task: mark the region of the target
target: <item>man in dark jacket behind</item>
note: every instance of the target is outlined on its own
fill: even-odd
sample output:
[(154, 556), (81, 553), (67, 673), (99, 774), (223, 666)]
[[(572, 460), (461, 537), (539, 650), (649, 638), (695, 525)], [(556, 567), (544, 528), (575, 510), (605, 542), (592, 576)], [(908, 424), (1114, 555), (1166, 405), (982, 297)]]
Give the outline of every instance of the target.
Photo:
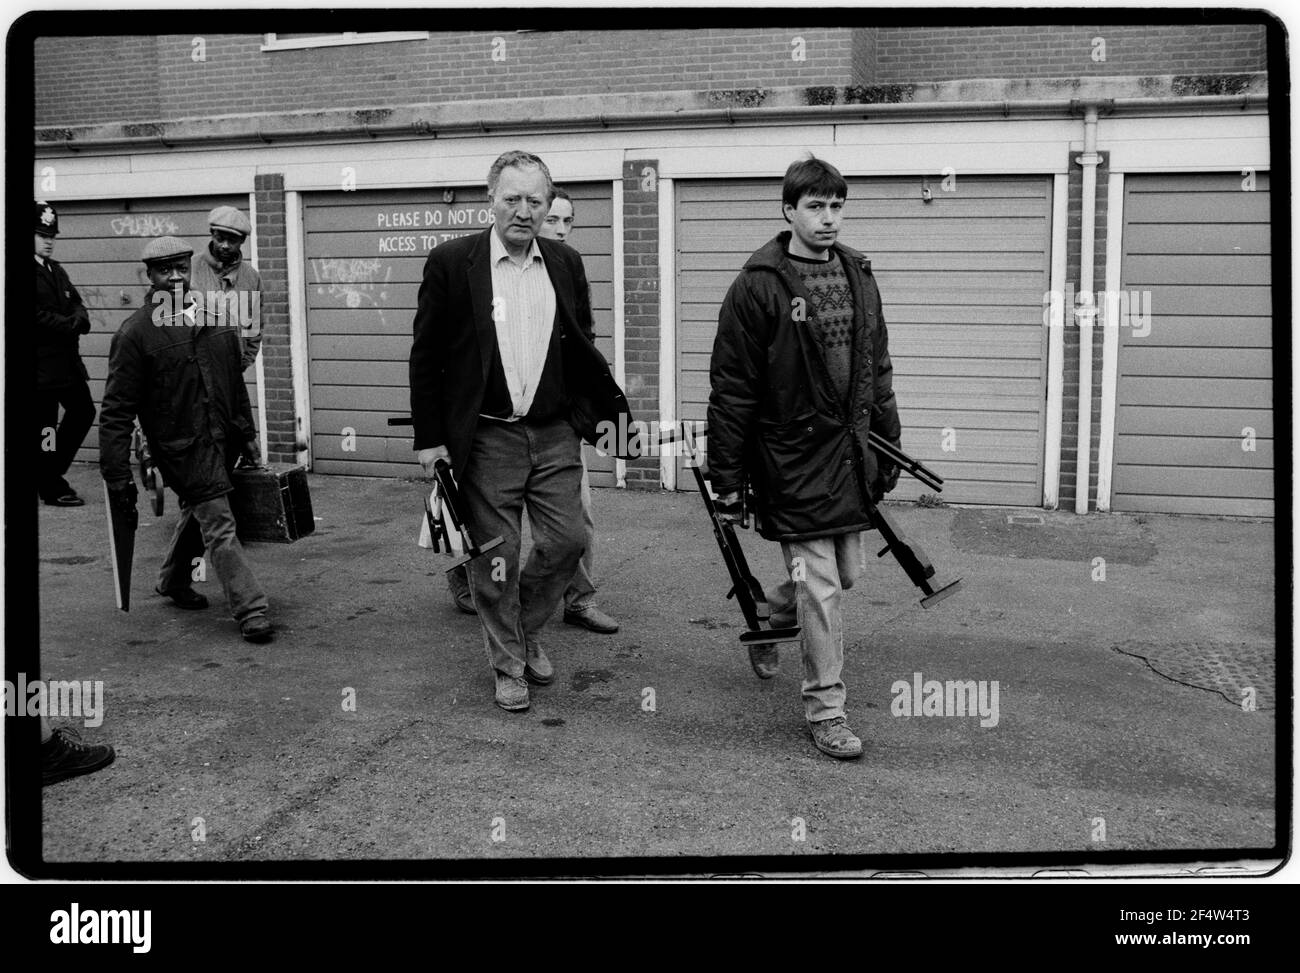
[[(803, 699), (812, 739), (819, 750), (842, 760), (861, 756), (863, 744), (846, 724), (841, 593), (852, 586), (860, 569), (861, 533), (871, 527), (867, 507), (896, 484), (897, 468), (883, 468), (866, 441), (870, 430), (897, 445), (900, 435), (881, 301), (868, 261), (861, 254), (836, 242), (848, 185), (833, 165), (811, 158), (791, 164), (784, 179), (782, 212), (790, 227), (751, 256), (723, 302), (712, 356), (707, 458), (712, 483), (725, 517), (737, 519), (746, 478), (754, 486), (757, 529), (764, 538), (780, 542), (790, 576), (769, 597), (773, 627), (800, 625), (803, 630)], [(751, 663), (761, 679), (775, 676), (779, 662), (776, 645), (751, 646)]]
[[(38, 494), (45, 504), (64, 507), (83, 506), (84, 501), (64, 478), (96, 415), (87, 380), (87, 371), (79, 353), (79, 337), (91, 330), (90, 318), (81, 298), (62, 266), (51, 258), (59, 229), (57, 212), (47, 202), (35, 201), (35, 226), (36, 294), (35, 301), (36, 341), (37, 417), (40, 441), (37, 475)], [(58, 413), (60, 405), (65, 410), (61, 424)]]
[(112, 504), (123, 510), (134, 509), (137, 497), (130, 464), (132, 429), (137, 415), (163, 480), (180, 498), (181, 513), (156, 591), (186, 610), (207, 608), (207, 600), (190, 587), (194, 562), (207, 551), (244, 638), (255, 643), (269, 640), (274, 632), (267, 618), (268, 600), (247, 564), (228, 497), (233, 488), (230, 473), (241, 454), (255, 462), (257, 457), (250, 404), (242, 377), (240, 330), (237, 323), (196, 302), (189, 292), (191, 247), (175, 237), (161, 237), (148, 242), (142, 255), (151, 287), (144, 306), (128, 317), (112, 340), (100, 427), (100, 464)]

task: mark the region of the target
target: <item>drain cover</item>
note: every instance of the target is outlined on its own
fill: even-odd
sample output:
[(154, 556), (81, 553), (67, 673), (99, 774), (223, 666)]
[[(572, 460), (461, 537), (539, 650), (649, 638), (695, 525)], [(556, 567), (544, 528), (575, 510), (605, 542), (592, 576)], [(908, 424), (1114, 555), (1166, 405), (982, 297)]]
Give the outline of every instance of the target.
[(1257, 710), (1274, 710), (1277, 704), (1276, 679), (1276, 646), (1272, 644), (1257, 644), (1189, 643), (1174, 645), (1159, 645), (1129, 641), (1112, 646), (1113, 651), (1141, 659), (1160, 675), (1174, 682), (1218, 693), (1229, 703), (1240, 706), (1248, 694)]
[(1041, 515), (1032, 513), (1020, 513), (1007, 515), (1006, 522), (1013, 525), (1027, 525), (1042, 526), (1045, 522)]

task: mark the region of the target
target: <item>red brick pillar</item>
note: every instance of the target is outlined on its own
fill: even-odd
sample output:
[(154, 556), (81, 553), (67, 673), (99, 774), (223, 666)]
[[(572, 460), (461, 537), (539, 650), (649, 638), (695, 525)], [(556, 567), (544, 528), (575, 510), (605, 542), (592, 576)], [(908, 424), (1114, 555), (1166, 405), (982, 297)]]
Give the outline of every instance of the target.
[(261, 317), (263, 332), (262, 350), (266, 401), (267, 461), (292, 463), (296, 461), (296, 429), (290, 343), (284, 178), (279, 172), (255, 175), (257, 263), (263, 286)]
[[(625, 390), (634, 419), (656, 424), (660, 418), (659, 357), (660, 353), (659, 222), (658, 161), (653, 159), (624, 161), (623, 170), (623, 214), (624, 242), (623, 255), (625, 351)], [(626, 486), (635, 489), (660, 489), (660, 460), (657, 455), (628, 461), (626, 467)]]

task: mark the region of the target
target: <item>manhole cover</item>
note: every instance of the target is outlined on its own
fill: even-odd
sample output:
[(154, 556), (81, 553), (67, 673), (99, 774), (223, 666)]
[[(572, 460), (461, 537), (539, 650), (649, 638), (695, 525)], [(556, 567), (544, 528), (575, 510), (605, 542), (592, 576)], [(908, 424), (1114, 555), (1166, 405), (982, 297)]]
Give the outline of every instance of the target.
[(1256, 710), (1271, 710), (1276, 708), (1275, 645), (1239, 643), (1191, 643), (1176, 645), (1155, 645), (1147, 643), (1125, 642), (1112, 647), (1114, 651), (1143, 660), (1154, 671), (1173, 682), (1217, 693), (1234, 706), (1242, 707), (1243, 701), (1252, 702)]

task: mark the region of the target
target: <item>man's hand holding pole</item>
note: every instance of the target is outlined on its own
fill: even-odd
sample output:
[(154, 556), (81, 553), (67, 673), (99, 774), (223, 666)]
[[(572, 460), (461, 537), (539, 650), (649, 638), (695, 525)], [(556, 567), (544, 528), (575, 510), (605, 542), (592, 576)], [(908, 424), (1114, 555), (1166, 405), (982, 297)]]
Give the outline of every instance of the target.
[(738, 524), (742, 522), (743, 518), (741, 495), (738, 491), (734, 491), (718, 495), (715, 501), (715, 506), (719, 519), (727, 523)]
[(442, 460), (450, 465), (450, 455), (445, 444), (420, 450), (418, 454), (418, 460), (422, 467), (426, 477), (433, 477), (435, 473), (435, 465), (438, 460)]

